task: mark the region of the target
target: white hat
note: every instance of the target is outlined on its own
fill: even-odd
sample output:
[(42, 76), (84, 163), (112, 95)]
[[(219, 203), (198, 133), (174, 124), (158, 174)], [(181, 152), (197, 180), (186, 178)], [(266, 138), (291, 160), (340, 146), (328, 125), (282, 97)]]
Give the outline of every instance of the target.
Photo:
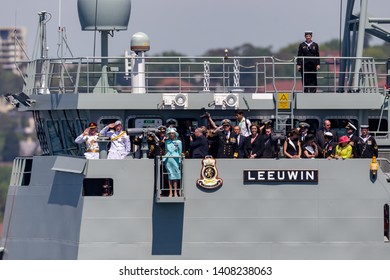
[(346, 128), (347, 129), (357, 130), (356, 126), (351, 122), (348, 122)]
[(225, 119), (221, 122), (223, 126), (224, 125), (229, 125), (230, 126), (231, 125), (231, 121), (229, 119)]
[(324, 136), (334, 137), (333, 136), (332, 132), (328, 132), (330, 131), (326, 132), (325, 131)]
[(176, 128), (172, 127), (169, 127), (166, 131), (167, 134), (174, 133), (176, 136), (177, 138), (179, 134), (178, 135)]
[(121, 125), (122, 125), (122, 122), (119, 120), (117, 120), (114, 124), (116, 125), (114, 126)]

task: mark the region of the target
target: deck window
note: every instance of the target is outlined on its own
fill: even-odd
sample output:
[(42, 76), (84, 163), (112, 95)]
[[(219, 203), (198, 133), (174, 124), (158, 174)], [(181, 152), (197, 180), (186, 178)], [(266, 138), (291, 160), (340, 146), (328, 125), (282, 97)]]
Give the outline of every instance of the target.
[[(380, 136), (386, 136), (388, 133), (388, 123), (387, 119), (381, 118), (383, 119), (376, 118), (378, 119), (371, 118), (373, 119), (369, 119), (368, 122), (370, 134), (374, 135), (375, 137)], [(379, 130), (378, 128), (379, 126)]]
[(114, 188), (113, 179), (109, 178), (85, 178), (83, 182), (83, 196), (112, 196), (114, 192)]
[(62, 134), (63, 130), (62, 132), (61, 126), (58, 120), (48, 120), (47, 123), (48, 136), (49, 136), (52, 153), (54, 155), (65, 154), (65, 147), (64, 138)]

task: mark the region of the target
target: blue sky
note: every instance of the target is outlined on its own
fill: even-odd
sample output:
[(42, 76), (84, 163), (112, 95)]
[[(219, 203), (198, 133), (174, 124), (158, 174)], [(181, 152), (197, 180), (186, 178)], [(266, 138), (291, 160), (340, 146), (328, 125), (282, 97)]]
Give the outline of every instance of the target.
[[(345, 9), (347, 0), (238, 0), (198, 0), (194, 1), (180, 0), (132, 0), (132, 9), (129, 27), (127, 31), (116, 32), (109, 42), (109, 55), (122, 55), (129, 46), (131, 35), (142, 30), (150, 37), (151, 45), (150, 55), (172, 50), (188, 55), (200, 55), (212, 48), (231, 48), (247, 43), (263, 47), (272, 46), (274, 51), (291, 43), (303, 40), (305, 30), (313, 30), (314, 34), (313, 39), (319, 43), (339, 37), (340, 23), (340, 2)], [(31, 55), (37, 27), (38, 19), (37, 12), (44, 10), (52, 14), (52, 20), (48, 23), (49, 51), (51, 56), (55, 56), (58, 40), (58, 25), (64, 26), (72, 53), (76, 56), (92, 56), (94, 32), (81, 31), (77, 10), (77, 0), (13, 0), (4, 5), (0, 11), (0, 26), (21, 26), (28, 27), (28, 53)], [(370, 0), (368, 6), (368, 12), (376, 17), (390, 17), (390, 0)], [(101, 54), (98, 47), (95, 54)], [(58, 14), (61, 9), (61, 20)], [(356, 0), (357, 5), (361, 2)], [(99, 44), (100, 35), (97, 39)], [(385, 27), (390, 30), (390, 26)]]

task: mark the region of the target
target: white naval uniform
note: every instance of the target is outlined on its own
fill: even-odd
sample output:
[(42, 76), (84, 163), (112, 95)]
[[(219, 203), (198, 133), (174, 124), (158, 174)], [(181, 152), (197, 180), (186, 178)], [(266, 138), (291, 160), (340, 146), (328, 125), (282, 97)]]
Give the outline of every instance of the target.
[(246, 137), (247, 137), (252, 134), (251, 133), (250, 128), (251, 124), (250, 120), (243, 117), (239, 123), (238, 124), (239, 128), (240, 127), (241, 132), (240, 134)]
[(86, 150), (84, 154), (87, 159), (99, 159), (99, 147), (97, 141), (97, 139), (98, 135), (86, 135), (80, 134), (75, 140), (75, 142), (78, 144), (82, 144), (84, 141), (86, 144)]
[(107, 159), (122, 159), (127, 156), (130, 152), (130, 139), (128, 135), (127, 135), (125, 131), (118, 132), (116, 131), (110, 131), (108, 126), (105, 126), (100, 132), (102, 135), (110, 137), (111, 141), (111, 145), (108, 154)]

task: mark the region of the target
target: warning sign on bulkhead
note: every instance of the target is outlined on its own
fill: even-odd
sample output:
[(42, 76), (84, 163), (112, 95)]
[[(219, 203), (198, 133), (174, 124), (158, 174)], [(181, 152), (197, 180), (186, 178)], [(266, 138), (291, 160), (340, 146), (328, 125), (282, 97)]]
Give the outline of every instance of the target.
[(289, 93), (278, 93), (278, 109), (288, 109), (290, 108), (289, 97)]

